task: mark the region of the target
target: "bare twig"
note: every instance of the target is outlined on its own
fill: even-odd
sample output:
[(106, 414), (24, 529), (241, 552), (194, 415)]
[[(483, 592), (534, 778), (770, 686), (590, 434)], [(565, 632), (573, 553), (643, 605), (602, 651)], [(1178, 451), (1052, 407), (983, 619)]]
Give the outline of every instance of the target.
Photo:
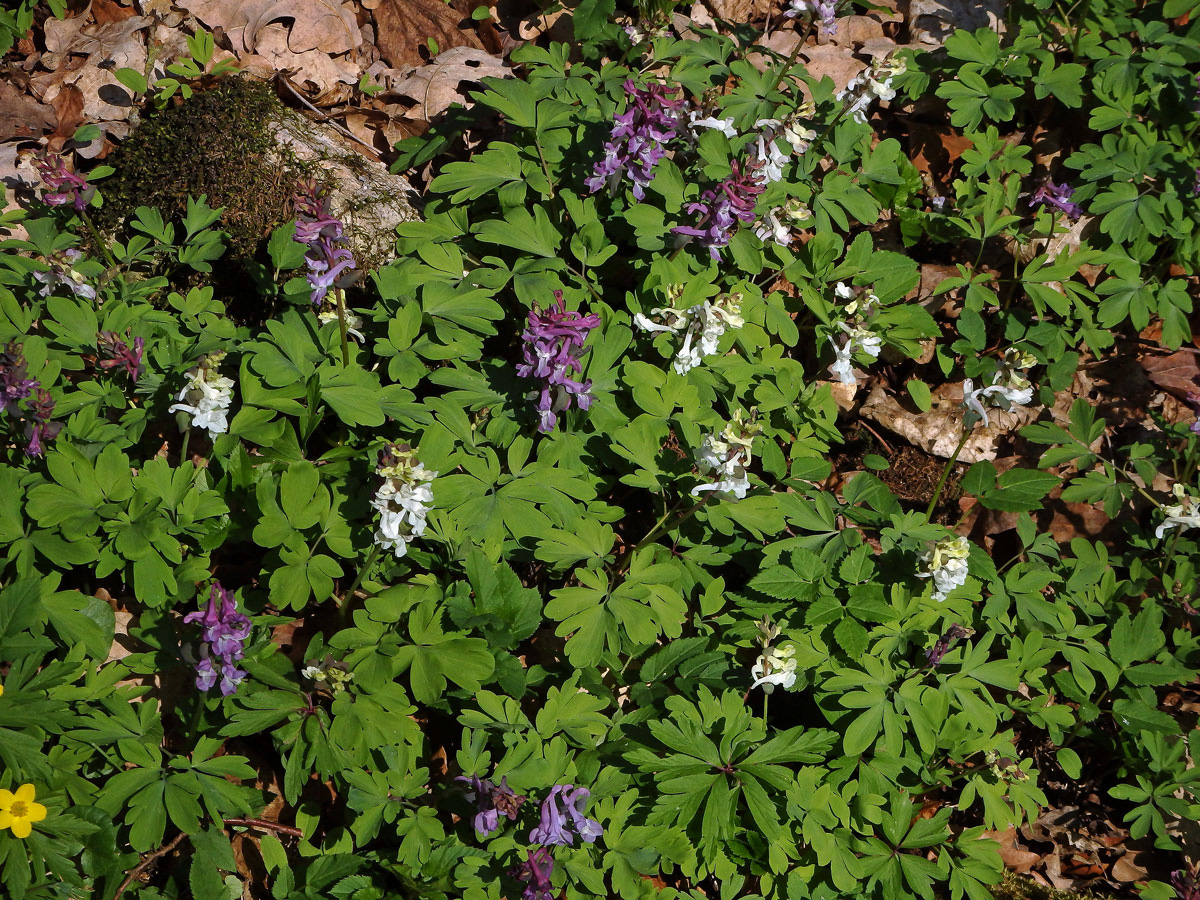
[(113, 896), (113, 900), (118, 900), (126, 889), (138, 875), (142, 873), (151, 863), (172, 851), (188, 836), (182, 832), (167, 844), (147, 856), (133, 869), (127, 875)]
[(283, 84), (295, 98), (315, 114), (320, 117), (320, 121), (327, 123), (344, 136), (368, 149), (376, 161), (381, 161), (379, 154), (371, 145), (359, 138), (346, 128), (331, 118), (329, 114), (323, 112), (312, 104), (294, 88), (287, 77), (281, 74), (276, 78), (277, 82)]
[(224, 824), (254, 828), (285, 834), (299, 838), (304, 836), (301, 829), (262, 819), (227, 818), (223, 820)]

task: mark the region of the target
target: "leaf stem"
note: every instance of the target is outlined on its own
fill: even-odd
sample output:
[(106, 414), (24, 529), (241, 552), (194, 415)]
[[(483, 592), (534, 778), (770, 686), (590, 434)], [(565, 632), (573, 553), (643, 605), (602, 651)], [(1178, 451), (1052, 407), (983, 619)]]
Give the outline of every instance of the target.
[(349, 363), (348, 343), (347, 332), (345, 302), (344, 290), (335, 288), (342, 355), (343, 367), (348, 367)]
[(950, 473), (957, 461), (959, 456), (969, 437), (971, 432), (965, 429), (952, 455), (947, 462), (942, 472), (926, 511), (926, 519), (931, 518), (939, 500)]
[(355, 592), (361, 583), (367, 570), (373, 565), (378, 555), (380, 548), (379, 544), (373, 544), (368, 556), (358, 571), (348, 590), (344, 592), (340, 601), (334, 596), (342, 617), (344, 617)]

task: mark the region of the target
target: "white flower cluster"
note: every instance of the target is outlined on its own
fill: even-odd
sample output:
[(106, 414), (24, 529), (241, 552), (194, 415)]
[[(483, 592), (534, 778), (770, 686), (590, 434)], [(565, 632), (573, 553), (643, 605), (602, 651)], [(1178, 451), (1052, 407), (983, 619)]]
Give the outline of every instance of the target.
[(787, 644), (780, 647), (767, 648), (751, 668), (751, 676), (755, 679), (750, 688), (762, 686), (764, 693), (772, 693), (776, 684), (788, 690), (796, 683), (797, 661), (794, 657), (795, 649), (793, 645)]
[(34, 279), (43, 285), (38, 294), (43, 297), (47, 297), (54, 293), (60, 286), (64, 286), (77, 298), (93, 301), (97, 299), (96, 289), (87, 282), (86, 278), (73, 267), (75, 262), (83, 257), (81, 251), (74, 249), (67, 249), (57, 256), (46, 260), (50, 267), (47, 271), (34, 273)]
[(188, 373), (188, 382), (176, 397), (179, 402), (169, 407), (169, 412), (185, 412), (193, 416), (190, 427), (207, 429), (211, 435), (223, 434), (228, 430), (227, 415), (232, 402), (234, 381), (219, 374), (217, 370), (225, 355), (224, 351), (207, 355), (199, 365)]
[(970, 551), (970, 545), (967, 539), (959, 536), (938, 541), (932, 548), (920, 555), (926, 570), (917, 574), (921, 578), (933, 578), (934, 588), (932, 598), (939, 602), (944, 601), (952, 590), (965, 584), (968, 574), (968, 559)]
[(697, 497), (701, 492), (711, 491), (726, 499), (741, 499), (745, 497), (750, 486), (746, 469), (750, 462), (753, 438), (763, 430), (754, 420), (753, 411), (748, 419), (740, 409), (732, 421), (727, 424), (720, 434), (712, 433), (706, 435), (701, 446), (697, 451), (697, 465), (703, 475), (714, 474), (717, 480), (694, 487), (690, 493)]
[(834, 293), (840, 299), (848, 301), (844, 309), (846, 319), (839, 319), (836, 324), (846, 336), (839, 342), (834, 336), (828, 337), (835, 354), (835, 361), (830, 366), (830, 371), (843, 384), (856, 385), (857, 381), (853, 366), (853, 355), (860, 352), (877, 359), (882, 349), (882, 339), (867, 327), (867, 321), (873, 314), (880, 301), (874, 294), (868, 291), (859, 298), (852, 287), (840, 282), (835, 287)]
[[(317, 314), (320, 324), (337, 323), (339, 318), (334, 292), (342, 289), (334, 288), (325, 297)], [(347, 335), (354, 338), (360, 343), (365, 343), (365, 337), (361, 332), (362, 318), (346, 309), (345, 314), (346, 331)]]
[(376, 544), (394, 553), (397, 558), (405, 557), (409, 542), (424, 533), (428, 512), (433, 502), (431, 483), (439, 473), (427, 470), (416, 459), (414, 451), (407, 444), (393, 444), (381, 451), (376, 471), (383, 481), (370, 503), (380, 514), (379, 525), (374, 537)]
[(812, 221), (814, 217), (810, 209), (797, 198), (792, 198), (783, 206), (774, 208), (764, 215), (754, 226), (755, 234), (764, 242), (771, 240), (782, 246), (790, 245), (792, 238), (792, 228)]
[(963, 384), (964, 398), (963, 404), (970, 413), (964, 420), (964, 427), (971, 427), (971, 413), (979, 418), (986, 428), (989, 424), (986, 406), (1010, 410), (1015, 407), (1028, 405), (1033, 400), (1033, 388), (1031, 382), (1021, 373), (1037, 363), (1033, 355), (1011, 348), (1006, 351), (1001, 365), (995, 374), (991, 385), (976, 389), (972, 379), (965, 379)]
[(703, 110), (693, 109), (688, 112), (688, 128), (693, 139), (699, 139), (698, 129), (709, 129), (721, 131), (726, 137), (731, 139), (737, 136), (737, 132), (734, 126), (734, 120), (732, 116), (718, 119), (715, 115), (705, 116)]
[(353, 674), (344, 668), (341, 664), (332, 662), (328, 658), (320, 663), (307, 665), (302, 671), (302, 675), (315, 683), (327, 686), (332, 693), (336, 694), (346, 690), (347, 683), (353, 679)]
[(700, 364), (703, 357), (717, 353), (719, 340), (728, 328), (739, 328), (745, 323), (740, 314), (741, 293), (721, 295), (685, 310), (669, 308), (654, 308), (649, 314), (664, 321), (656, 322), (640, 312), (633, 317), (636, 325), (645, 331), (683, 333), (684, 339), (672, 365), (679, 374), (684, 374)]
[(903, 59), (896, 57), (875, 59), (868, 68), (854, 77), (836, 97), (837, 100), (847, 102), (846, 113), (864, 124), (867, 120), (866, 113), (874, 99), (889, 100), (894, 99), (895, 91), (891, 86), (892, 79), (904, 73), (906, 66)]
[(1157, 527), (1155, 533), (1156, 538), (1162, 539), (1166, 531), (1176, 528), (1183, 530), (1190, 528), (1200, 528), (1200, 501), (1186, 494), (1182, 485), (1178, 483), (1173, 486), (1173, 494), (1179, 502), (1175, 505), (1162, 507), (1165, 518)]

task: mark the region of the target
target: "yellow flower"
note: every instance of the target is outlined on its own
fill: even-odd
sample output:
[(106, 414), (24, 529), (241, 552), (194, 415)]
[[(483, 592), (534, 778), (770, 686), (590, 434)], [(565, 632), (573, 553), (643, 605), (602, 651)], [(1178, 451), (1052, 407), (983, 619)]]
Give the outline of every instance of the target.
[(45, 806), (34, 801), (35, 789), (32, 784), (26, 783), (18, 788), (15, 793), (0, 788), (0, 829), (11, 828), (13, 835), (21, 839), (28, 838), (32, 829), (32, 823), (46, 819), (47, 811)]
[(4, 691), (3, 685), (0, 685), (0, 696), (2, 696)]

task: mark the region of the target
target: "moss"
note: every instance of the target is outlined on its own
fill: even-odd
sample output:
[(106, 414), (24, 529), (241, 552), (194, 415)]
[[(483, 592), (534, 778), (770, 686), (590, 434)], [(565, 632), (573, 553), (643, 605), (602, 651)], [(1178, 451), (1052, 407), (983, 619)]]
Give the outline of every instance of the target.
[(117, 171), (102, 184), (105, 202), (100, 218), (104, 230), (115, 228), (139, 206), (157, 207), (167, 218), (184, 214), (187, 197), (205, 195), (210, 206), (225, 208), (220, 225), (230, 233), (230, 256), (239, 259), (251, 259), (270, 230), (291, 217), (291, 196), (304, 167), (292, 161), (282, 163), (269, 126), (286, 112), (267, 84), (242, 77), (228, 77), (177, 105), (147, 116), (107, 161)]
[(1075, 892), (1062, 891), (1040, 885), (1030, 879), (1007, 872), (1003, 882), (990, 888), (992, 894), (995, 900), (1112, 900), (1113, 894), (1099, 894), (1085, 891)]

